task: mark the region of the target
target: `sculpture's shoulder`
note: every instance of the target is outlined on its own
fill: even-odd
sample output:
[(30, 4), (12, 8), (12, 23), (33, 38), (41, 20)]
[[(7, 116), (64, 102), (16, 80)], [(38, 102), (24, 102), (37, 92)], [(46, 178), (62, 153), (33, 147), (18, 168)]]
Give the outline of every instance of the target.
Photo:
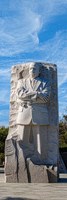
[(44, 86), (49, 85), (49, 80), (47, 78), (41, 77), (39, 79), (38, 77), (38, 82), (42, 85)]
[(17, 87), (20, 87), (25, 85), (26, 81), (26, 79), (19, 79), (17, 82)]

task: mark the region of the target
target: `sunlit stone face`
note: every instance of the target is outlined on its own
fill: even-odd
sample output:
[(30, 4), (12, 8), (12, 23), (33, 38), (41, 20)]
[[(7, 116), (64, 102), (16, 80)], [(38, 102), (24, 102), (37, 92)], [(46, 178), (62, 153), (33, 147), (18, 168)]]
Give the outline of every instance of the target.
[(29, 68), (29, 72), (30, 78), (35, 78), (39, 76), (39, 66), (37, 66), (34, 64), (30, 64)]

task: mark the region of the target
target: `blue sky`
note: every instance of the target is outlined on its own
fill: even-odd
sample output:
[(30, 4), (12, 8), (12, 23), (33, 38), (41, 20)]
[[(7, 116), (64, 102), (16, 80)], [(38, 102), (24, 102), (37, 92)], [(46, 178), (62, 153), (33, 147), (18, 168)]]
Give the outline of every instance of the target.
[(67, 0), (0, 0), (0, 126), (3, 125), (8, 126), (9, 122), (9, 110), (10, 88), (10, 74), (11, 66), (20, 63), (31, 61), (40, 61), (49, 62), (57, 64), (58, 72), (58, 77), (59, 109), (59, 115), (61, 119), (62, 115), (66, 113), (67, 90), (66, 86), (67, 78)]

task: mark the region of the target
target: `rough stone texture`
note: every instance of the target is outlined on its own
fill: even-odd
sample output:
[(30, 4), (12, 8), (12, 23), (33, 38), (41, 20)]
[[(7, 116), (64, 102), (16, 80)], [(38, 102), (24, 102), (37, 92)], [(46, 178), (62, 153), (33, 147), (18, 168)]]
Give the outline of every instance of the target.
[[(16, 178), (17, 182), (25, 182), (29, 181), (28, 178), (28, 170), (26, 167), (26, 159), (29, 158), (33, 161), (32, 159), (35, 158), (34, 160), (36, 165), (42, 164), (47, 165), (57, 166), (58, 160), (58, 113), (57, 92), (57, 70), (56, 65), (45, 63), (41, 63), (37, 62), (35, 63), (30, 63), (20, 64), (12, 67), (11, 78), (11, 86), (10, 107), (10, 116), (9, 129), (9, 133), (6, 140), (5, 147), (5, 169), (6, 177), (15, 175), (17, 179)], [(35, 77), (31, 76), (33, 72), (33, 68), (37, 71), (33, 74), (38, 76)], [(6, 179), (7, 182), (15, 182), (10, 178)], [(41, 169), (42, 171), (42, 168), (38, 168)]]
[(47, 171), (49, 183), (54, 183), (58, 182), (58, 178), (57, 173), (53, 170), (48, 168)]
[(16, 146), (16, 142), (14, 140), (10, 139), (11, 140), (6, 140), (6, 147), (8, 148), (5, 148), (5, 155), (6, 157), (5, 161), (7, 166), (6, 169), (6, 174), (9, 174), (16, 173), (17, 169), (17, 157)]
[(29, 177), (29, 182), (32, 183), (48, 183), (49, 182), (48, 177), (47, 170), (46, 166), (42, 165), (36, 165), (31, 162), (31, 160), (27, 160), (28, 174), (29, 174), (28, 179)]
[(16, 141), (12, 139), (8, 139), (10, 140), (6, 140), (5, 149), (5, 166), (6, 164), (5, 170), (6, 178), (6, 182), (18, 182), (17, 177), (17, 154)]
[(23, 183), (28, 183), (27, 170), (25, 161), (23, 153), (23, 149), (21, 148), (20, 147), (17, 141), (18, 156), (18, 182)]
[(55, 182), (54, 183), (58, 182), (59, 176), (58, 178), (57, 169), (54, 168), (56, 167), (50, 166), (47, 168), (47, 166), (43, 165), (36, 165), (32, 162), (31, 161), (30, 159), (27, 159), (27, 163), (28, 175), (28, 179), (30, 183), (49, 183), (47, 182), (51, 183)]
[(11, 183), (12, 182), (13, 183), (17, 183), (18, 182), (17, 175), (18, 174), (11, 174), (13, 175), (7, 174), (9, 175), (6, 175), (5, 181)]

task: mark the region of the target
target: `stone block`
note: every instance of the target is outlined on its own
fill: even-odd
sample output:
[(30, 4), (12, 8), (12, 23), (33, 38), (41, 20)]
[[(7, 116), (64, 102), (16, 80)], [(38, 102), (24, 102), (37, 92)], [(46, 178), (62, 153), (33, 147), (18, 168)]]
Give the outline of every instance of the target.
[(30, 159), (27, 160), (28, 173), (29, 177), (28, 175), (29, 181), (31, 183), (48, 183), (48, 177), (47, 173), (46, 166), (40, 165), (36, 165), (32, 163)]
[(23, 183), (28, 183), (27, 170), (24, 156), (23, 149), (21, 148), (20, 147), (18, 143), (17, 142), (18, 156), (18, 182)]
[(17, 173), (17, 156), (16, 145), (16, 141), (15, 141), (12, 139), (7, 139), (5, 143), (5, 171), (6, 175), (10, 174), (11, 175)]
[(17, 173), (17, 161), (14, 153), (13, 155), (12, 155), (5, 157), (5, 171), (6, 175), (11, 174), (9, 175)]
[(58, 181), (57, 172), (54, 171), (54, 170), (47, 168), (48, 180), (49, 183), (57, 183)]
[(17, 183), (18, 179), (17, 181), (17, 174), (10, 174), (6, 175), (6, 182), (11, 183)]

